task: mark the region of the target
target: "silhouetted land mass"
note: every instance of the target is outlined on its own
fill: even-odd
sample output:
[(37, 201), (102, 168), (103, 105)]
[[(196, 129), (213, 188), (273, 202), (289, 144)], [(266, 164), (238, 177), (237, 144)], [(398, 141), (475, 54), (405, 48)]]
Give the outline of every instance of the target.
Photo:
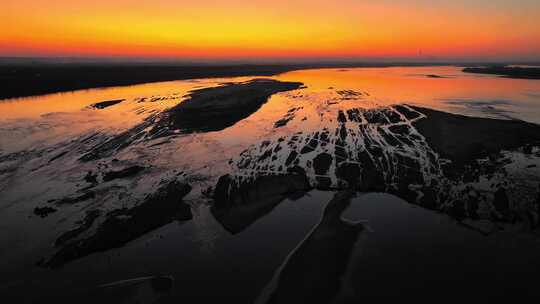
[(238, 66), (180, 66), (146, 65), (137, 64), (133, 65), (74, 65), (69, 64), (65, 65), (18, 65), (0, 66), (0, 82), (2, 86), (0, 93), (0, 99), (29, 96), (91, 88), (130, 85), (154, 82), (200, 78), (247, 76), (269, 76), (296, 69), (296, 66)]
[(446, 158), (451, 159), (454, 165), (462, 165), (475, 159), (486, 157), (494, 153), (498, 153), (502, 150), (510, 150), (518, 147), (527, 145), (528, 143), (540, 141), (540, 126), (527, 122), (516, 120), (500, 120), (463, 116), (420, 107), (411, 107), (414, 109), (426, 115), (429, 119), (420, 120), (414, 123), (415, 126), (429, 142), (432, 147), (442, 156)]
[(182, 202), (182, 198), (191, 191), (191, 186), (175, 180), (161, 186), (156, 193), (147, 196), (142, 203), (130, 209), (123, 208), (112, 211), (107, 219), (101, 224), (96, 233), (86, 238), (71, 242), (67, 242), (89, 229), (98, 214), (88, 213), (85, 219), (81, 222), (81, 226), (64, 234), (57, 239), (56, 245), (67, 244), (43, 265), (53, 268), (59, 267), (69, 261), (74, 260), (92, 253), (103, 251), (112, 248), (118, 248), (148, 232), (176, 220), (187, 221), (192, 219), (191, 209), (188, 205)]
[(283, 92), (300, 88), (303, 84), (299, 82), (284, 82), (268, 79), (256, 79), (243, 83), (232, 83), (214, 88), (205, 88), (193, 91), (189, 95), (185, 101), (173, 107), (166, 112), (154, 128), (149, 132), (156, 137), (171, 135), (176, 129), (184, 133), (220, 131), (247, 117), (258, 110), (268, 99), (272, 95), (276, 93)]
[(122, 102), (123, 101), (125, 100), (121, 99), (118, 99), (120, 100), (111, 100), (100, 102), (90, 105), (91, 108), (100, 109), (104, 109)]
[(470, 73), (487, 74), (500, 75), (508, 78), (527, 79), (540, 79), (540, 68), (526, 67), (515, 67), (497, 66), (492, 67), (470, 67), (463, 69), (463, 72)]
[(154, 82), (203, 78), (246, 76), (270, 76), (294, 70), (313, 68), (342, 68), (365, 67), (412, 66), (424, 66), (451, 65), (457, 63), (411, 63), (395, 62), (348, 63), (340, 62), (311, 63), (249, 64), (194, 64), (160, 63), (117, 63), (113, 62), (81, 63), (77, 62), (73, 63), (51, 62), (44, 60), (19, 59), (15, 60), (0, 58), (0, 81), (2, 88), (0, 92), (0, 99), (38, 95), (83, 89), (140, 84)]

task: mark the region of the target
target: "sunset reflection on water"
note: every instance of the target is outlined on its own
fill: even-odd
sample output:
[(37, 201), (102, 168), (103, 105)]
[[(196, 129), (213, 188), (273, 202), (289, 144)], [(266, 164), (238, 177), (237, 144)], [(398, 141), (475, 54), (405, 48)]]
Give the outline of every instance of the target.
[(366, 99), (381, 106), (399, 103), (409, 103), (456, 113), (480, 116), (494, 116), (479, 109), (478, 104), (487, 107), (496, 105), (502, 110), (511, 112), (513, 118), (540, 123), (540, 84), (539, 80), (512, 79), (488, 75), (469, 74), (461, 72), (461, 67), (402, 67), (311, 70), (295, 71), (279, 76), (278, 79), (300, 81), (307, 85), (310, 90), (324, 90), (330, 88), (337, 90), (351, 89), (369, 93)]
[[(204, 135), (213, 138), (217, 137), (228, 143), (245, 143), (277, 133), (293, 132), (292, 128), (307, 130), (319, 128), (321, 123), (314, 118), (325, 111), (344, 110), (351, 108), (370, 108), (400, 103), (407, 103), (466, 115), (505, 119), (519, 119), (540, 124), (540, 80), (512, 79), (494, 76), (462, 73), (460, 67), (442, 66), (438, 67), (399, 67), (377, 68), (319, 69), (293, 71), (269, 78), (285, 81), (298, 81), (306, 84), (304, 89), (276, 94), (254, 114), (218, 134)], [(181, 102), (191, 90), (219, 85), (225, 82), (243, 82), (257, 77), (238, 77), (234, 78), (206, 79), (163, 82), (138, 85), (84, 90), (0, 101), (1, 148), (7, 151), (13, 151), (38, 142), (56, 143), (87, 132), (101, 132), (116, 133), (134, 126), (150, 115), (160, 112)], [(289, 110), (297, 106), (303, 108), (296, 112), (296, 119), (302, 122), (281, 130), (274, 129), (274, 123), (285, 116)], [(92, 103), (122, 98), (122, 103), (100, 110), (89, 108)], [(341, 99), (339, 91), (354, 91), (360, 95)]]

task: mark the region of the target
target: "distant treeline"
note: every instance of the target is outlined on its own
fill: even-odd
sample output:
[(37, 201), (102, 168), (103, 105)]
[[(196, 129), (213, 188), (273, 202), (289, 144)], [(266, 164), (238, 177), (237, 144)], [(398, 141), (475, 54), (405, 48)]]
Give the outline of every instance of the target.
[(0, 91), (0, 99), (38, 95), (66, 91), (103, 87), (130, 85), (153, 82), (199, 78), (244, 76), (251, 75), (267, 76), (277, 74), (291, 70), (294, 66), (171, 66), (149, 65), (69, 65), (14, 65), (0, 66), (0, 81), (2, 89)]
[(463, 72), (471, 73), (488, 74), (499, 75), (510, 78), (531, 79), (540, 79), (540, 67), (518, 67), (496, 66), (491, 67), (470, 67), (463, 69)]
[[(344, 68), (367, 67), (410, 66), (423, 66), (452, 65), (465, 66), (455, 63), (421, 63), (385, 62), (381, 63), (371, 62), (351, 63), (337, 62), (290, 64), (268, 64), (262, 65), (252, 64), (218, 65), (176, 65), (172, 63), (143, 64), (139, 63), (50, 63), (37, 61), (11, 60), (0, 60), (0, 99), (38, 95), (67, 91), (104, 87), (130, 85), (154, 82), (203, 78), (246, 76), (270, 76), (294, 70), (314, 68)], [(514, 68), (494, 67), (492, 68), (466, 68), (464, 72), (497, 74), (511, 77), (528, 78), (540, 78), (540, 70)]]

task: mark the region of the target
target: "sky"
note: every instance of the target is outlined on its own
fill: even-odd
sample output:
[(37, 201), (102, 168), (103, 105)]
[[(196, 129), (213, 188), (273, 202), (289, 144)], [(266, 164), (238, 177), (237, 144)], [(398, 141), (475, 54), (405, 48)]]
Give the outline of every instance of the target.
[(75, 57), (124, 57), (202, 59), (212, 59), (361, 58), (399, 58), (443, 60), (540, 60), (540, 0), (379, 0), (375, 1), (353, 0), (221, 0), (28, 0), (0, 0), (0, 56)]

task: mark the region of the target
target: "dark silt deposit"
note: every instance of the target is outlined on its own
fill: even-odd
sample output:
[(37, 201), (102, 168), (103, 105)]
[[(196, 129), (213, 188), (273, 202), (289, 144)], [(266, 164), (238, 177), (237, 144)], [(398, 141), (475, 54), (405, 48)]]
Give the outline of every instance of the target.
[(56, 239), (55, 244), (56, 247), (61, 246), (80, 235), (91, 228), (95, 220), (101, 215), (101, 211), (99, 209), (95, 209), (87, 212), (84, 218), (77, 224), (81, 224), (79, 226), (62, 234)]
[(65, 197), (61, 199), (49, 201), (59, 206), (64, 205), (71, 205), (82, 202), (87, 201), (92, 199), (96, 196), (95, 192), (90, 190), (82, 194), (76, 194), (75, 196), (69, 197)]
[(461, 166), (473, 160), (496, 154), (503, 150), (511, 150), (530, 145), (531, 144), (540, 144), (540, 126), (520, 121), (510, 120), (511, 121), (469, 117), (446, 113), (425, 108), (415, 108), (419, 111), (425, 114), (428, 118), (417, 122), (414, 125), (418, 130), (427, 140), (432, 148), (443, 157), (452, 160), (455, 165)]
[(93, 105), (90, 105), (91, 108), (100, 109), (104, 109), (115, 105), (120, 103), (124, 101), (123, 99), (118, 99), (120, 100), (112, 100), (104, 101), (92, 104)]
[(259, 109), (268, 99), (272, 95), (281, 92), (297, 89), (301, 87), (303, 83), (295, 82), (282, 82), (274, 80), (264, 79), (257, 79), (242, 83), (232, 83), (213, 88), (205, 88), (191, 92), (185, 101), (165, 112), (150, 133), (154, 136), (172, 135), (176, 129), (183, 133), (218, 131), (226, 128), (245, 118)]
[(107, 214), (105, 220), (96, 228), (95, 233), (86, 238), (71, 240), (90, 228), (99, 212), (89, 213), (79, 227), (60, 236), (57, 240), (56, 245), (61, 246), (58, 252), (43, 264), (49, 267), (59, 267), (68, 262), (93, 253), (119, 247), (140, 236), (175, 220), (183, 221), (190, 220), (192, 216), (190, 207), (180, 200), (191, 191), (191, 186), (177, 181), (173, 181), (164, 184), (154, 193), (147, 196), (142, 203), (130, 209), (118, 209)]
[(57, 209), (50, 207), (46, 206), (44, 207), (38, 207), (34, 208), (34, 214), (41, 217), (42, 218), (47, 217), (48, 215), (57, 211)]
[(187, 133), (219, 131), (231, 126), (255, 112), (266, 102), (271, 95), (281, 92), (297, 89), (303, 85), (298, 82), (283, 82), (266, 79), (257, 79), (242, 83), (229, 83), (216, 87), (199, 89), (191, 92), (186, 100), (171, 108), (157, 115), (150, 116), (143, 123), (104, 142), (95, 147), (80, 159), (84, 161), (89, 161), (111, 155), (116, 151), (120, 150), (139, 140), (148, 139)]
[(222, 176), (217, 183), (214, 193), (214, 204), (212, 209), (212, 213), (225, 229), (233, 233), (239, 233), (258, 219), (269, 213), (281, 202), (286, 198), (301, 197), (307, 191), (311, 189), (307, 178), (304, 174), (298, 173), (288, 173), (281, 175), (270, 175), (262, 176), (258, 179), (241, 184), (239, 187), (230, 187), (236, 183), (229, 175)]
[(145, 169), (144, 167), (135, 165), (135, 166), (128, 167), (118, 171), (112, 171), (106, 172), (103, 176), (103, 181), (107, 182), (115, 179), (128, 178), (133, 176), (136, 175), (141, 172)]
[(283, 127), (287, 125), (287, 123), (293, 119), (294, 119), (295, 115), (295, 114), (297, 111), (303, 109), (301, 108), (291, 108), (284, 117), (274, 123), (274, 127), (277, 128)]

